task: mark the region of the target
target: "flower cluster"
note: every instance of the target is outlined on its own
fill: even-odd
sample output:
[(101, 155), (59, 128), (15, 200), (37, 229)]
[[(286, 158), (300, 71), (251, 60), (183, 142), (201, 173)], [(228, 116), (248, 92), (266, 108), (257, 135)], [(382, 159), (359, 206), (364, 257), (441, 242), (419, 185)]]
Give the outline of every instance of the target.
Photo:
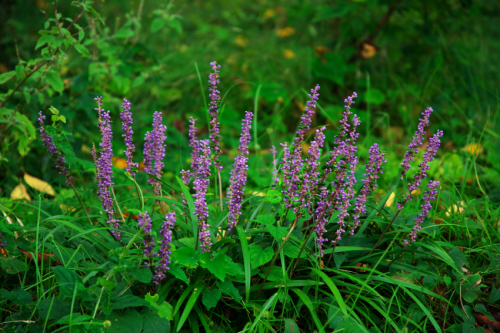
[(113, 157), (111, 140), (113, 136), (111, 126), (110, 111), (105, 111), (102, 107), (102, 97), (97, 97), (93, 100), (97, 101), (98, 107), (94, 109), (98, 112), (98, 125), (101, 135), (100, 149), (98, 153), (95, 148), (95, 144), (91, 153), (92, 153), (96, 167), (96, 176), (98, 188), (98, 195), (108, 219), (108, 226), (112, 225), (114, 229), (112, 232), (118, 240), (121, 237), (119, 221), (114, 218), (113, 200), (111, 196), (110, 188), (115, 184), (112, 181), (112, 157)]
[(169, 269), (168, 265), (170, 262), (171, 249), (172, 239), (172, 230), (175, 224), (176, 220), (175, 216), (175, 212), (165, 214), (165, 220), (160, 231), (162, 238), (163, 236), (159, 251), (155, 255), (160, 258), (159, 262), (155, 269), (155, 274), (152, 281), (156, 284), (167, 276), (165, 274)]
[(428, 215), (432, 207), (430, 203), (431, 200), (435, 200), (438, 192), (437, 188), (439, 187), (440, 183), (439, 181), (434, 181), (430, 180), (428, 186), (428, 190), (426, 190), (423, 199), (424, 203), (425, 204), (421, 205), (422, 211), (417, 217), (415, 221), (415, 225), (410, 235), (410, 240), (405, 240), (405, 244), (407, 245), (411, 242), (414, 242), (416, 240), (417, 234), (421, 229), (421, 224)]
[[(154, 238), (151, 233), (152, 230), (151, 219), (147, 211), (143, 213), (145, 214), (139, 214), (137, 219), (139, 228), (143, 229), (145, 234), (143, 238), (144, 250), (144, 255), (146, 258), (150, 256), (154, 247)], [(148, 265), (147, 262), (146, 265)]]
[(65, 164), (66, 163), (65, 159), (55, 145), (52, 138), (46, 131), (44, 125), (44, 120), (46, 117), (42, 115), (42, 111), (40, 111), (38, 120), (40, 124), (40, 132), (43, 144), (47, 149), (50, 154), (56, 165), (56, 168), (60, 169), (59, 173), (65, 176), (67, 185), (71, 185), (72, 178), (69, 174), (69, 171), (66, 169)]
[(132, 126), (133, 122), (132, 118), (132, 114), (130, 110), (131, 106), (131, 103), (125, 99), (124, 100), (121, 108), (123, 109), (119, 116), (122, 120), (122, 128), (125, 133), (121, 136), (125, 138), (126, 149), (124, 152), (127, 158), (127, 165), (126, 170), (134, 177), (136, 172), (138, 168), (138, 163), (134, 163), (132, 159), (132, 154), (135, 150), (135, 146), (133, 143), (133, 133)]
[[(144, 155), (145, 172), (159, 179), (162, 174), (162, 169), (164, 165), (163, 161), (165, 154), (165, 149), (166, 145), (164, 143), (166, 139), (165, 133), (167, 128), (162, 123), (162, 117), (160, 112), (156, 111), (153, 116), (153, 129), (151, 132), (147, 132), (145, 136)], [(161, 184), (159, 180), (150, 177), (148, 181), (153, 187), (156, 196), (161, 196)]]
[(245, 188), (245, 184), (247, 179), (247, 174), (248, 168), (247, 164), (248, 160), (248, 148), (250, 140), (250, 130), (253, 117), (253, 113), (247, 111), (242, 123), (242, 130), (239, 149), (240, 153), (235, 159), (231, 172), (229, 194), (229, 213), (228, 232), (230, 232), (237, 222), (238, 218), (241, 214), (241, 210), (243, 198), (243, 192)]
[(209, 226), (207, 221), (208, 217), (208, 209), (206, 201), (206, 196), (209, 184), (210, 184), (210, 144), (209, 140), (200, 140), (200, 152), (199, 163), (196, 174), (194, 175), (195, 179), (193, 183), (193, 187), (196, 192), (193, 196), (195, 200), (194, 204), (195, 208), (195, 215), (197, 216), (199, 224), (198, 226), (200, 230), (199, 239), (201, 242), (201, 246), (205, 252), (211, 252), (210, 247), (212, 244), (210, 234)]
[[(192, 159), (191, 164), (191, 170), (181, 170), (181, 178), (183, 182), (187, 187), (190, 181), (192, 176), (196, 175), (199, 163), (199, 156), (200, 152), (199, 143), (196, 137), (197, 128), (196, 128), (195, 124), (197, 120), (190, 116), (190, 120), (189, 133), (190, 141), (189, 145), (192, 149), (191, 158)], [(183, 204), (187, 206), (187, 202), (183, 195)]]
[(210, 123), (210, 138), (214, 155), (213, 160), (216, 167), (219, 172), (223, 169), (219, 158), (221, 150), (220, 149), (220, 143), (219, 114), (218, 103), (220, 99), (220, 92), (216, 85), (220, 83), (219, 76), (219, 70), (221, 66), (216, 63), (218, 62), (214, 61), (209, 64), (212, 66), (213, 73), (209, 74), (209, 79), (210, 103), (208, 112), (211, 116)]

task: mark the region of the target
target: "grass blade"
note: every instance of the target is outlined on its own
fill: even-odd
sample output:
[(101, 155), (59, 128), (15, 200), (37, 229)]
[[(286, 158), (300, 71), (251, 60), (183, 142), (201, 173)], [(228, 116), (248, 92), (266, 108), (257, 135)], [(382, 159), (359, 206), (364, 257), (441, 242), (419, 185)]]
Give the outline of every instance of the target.
[(249, 331), (249, 332), (253, 332), (253, 330), (255, 327), (257, 325), (264, 314), (274, 303), (279, 294), (275, 293), (269, 298), (263, 306), (262, 310), (258, 316), (256, 318)]
[(251, 273), (250, 256), (248, 247), (248, 243), (246, 237), (245, 231), (240, 226), (236, 226), (237, 231), (240, 239), (243, 255), (244, 260), (245, 278), (245, 288), (246, 294), (245, 298), (247, 303), (249, 300), (251, 280)]
[(319, 333), (325, 333), (325, 331), (323, 327), (323, 325), (317, 315), (316, 310), (315, 310), (311, 301), (307, 295), (305, 293), (298, 289), (290, 289), (296, 293), (309, 310), (312, 318), (317, 328)]
[(177, 327), (177, 332), (179, 332), (185, 322), (186, 321), (198, 298), (205, 287), (206, 286), (202, 284), (198, 284), (191, 295), (181, 316)]

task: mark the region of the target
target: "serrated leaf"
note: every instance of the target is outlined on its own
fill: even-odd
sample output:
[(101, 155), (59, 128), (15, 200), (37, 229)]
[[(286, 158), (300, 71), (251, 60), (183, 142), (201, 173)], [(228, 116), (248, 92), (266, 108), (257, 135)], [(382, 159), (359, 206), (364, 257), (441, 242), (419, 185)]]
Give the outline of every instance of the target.
[(46, 43), (49, 44), (53, 42), (54, 38), (52, 35), (48, 35), (48, 34), (46, 35), (42, 35), (37, 41), (37, 43), (35, 47), (35, 50), (46, 44)]
[(199, 262), (200, 258), (198, 251), (193, 248), (189, 247), (183, 247), (181, 248), (177, 248), (173, 255), (174, 260), (175, 258), (175, 263), (176, 263), (187, 266), (196, 264)]
[(285, 227), (279, 227), (271, 225), (269, 225), (268, 224), (267, 229), (273, 237), (275, 240), (279, 241), (283, 239), (288, 233), (289, 230)]
[[(283, 248), (283, 252), (287, 257), (297, 259), (300, 252), (300, 248), (297, 246), (289, 242), (286, 242)], [(301, 254), (301, 258), (303, 258), (307, 256), (307, 254), (303, 251)]]
[(214, 258), (211, 257), (211, 253), (204, 252), (200, 257), (200, 263), (202, 267), (207, 269), (219, 279), (223, 282), (226, 276), (226, 271), (227, 263), (225, 257), (225, 255), (221, 253), (217, 254)]
[(276, 222), (275, 218), (271, 215), (258, 215), (256, 219), (258, 223), (265, 225), (271, 225), (275, 223)]
[(221, 292), (220, 290), (215, 288), (216, 289), (209, 290), (208, 288), (204, 288), (202, 292), (202, 302), (209, 311), (212, 308), (216, 307), (217, 304), (221, 297)]
[(251, 244), (249, 247), (249, 251), (251, 267), (254, 269), (259, 267), (269, 262), (272, 258), (274, 254), (273, 249), (269, 247), (264, 250), (261, 245), (255, 244)]
[[(279, 282), (283, 280), (283, 274), (282, 267), (277, 266), (273, 266), (267, 278), (267, 281), (275, 282)], [(268, 268), (266, 267), (263, 272), (264, 273), (259, 273), (259, 276), (264, 279), (265, 278), (267, 274)]]
[(149, 303), (149, 305), (156, 309), (158, 312), (158, 316), (161, 318), (166, 318), (169, 320), (173, 320), (173, 307), (167, 302), (166, 301), (159, 305), (157, 304), (159, 297), (159, 295), (157, 294), (153, 296), (149, 293), (145, 295), (145, 301)]
[(227, 279), (223, 282), (221, 282), (217, 281), (217, 285), (222, 293), (228, 295), (234, 299), (235, 301), (240, 302), (242, 298), (241, 297), (238, 290), (229, 279)]
[[(113, 310), (117, 310), (126, 308), (131, 307), (148, 306), (149, 302), (142, 298), (131, 294), (125, 294), (117, 299), (112, 303), (111, 308)], [(118, 290), (116, 288), (115, 292)]]
[(57, 195), (54, 189), (51, 185), (46, 182), (42, 180), (25, 173), (24, 176), (24, 181), (31, 187), (37, 191), (53, 196)]
[(2, 74), (0, 74), (0, 84), (2, 84), (6, 82), (16, 75), (16, 72), (14, 71), (10, 71)]
[(84, 57), (86, 57), (90, 56), (90, 54), (87, 48), (81, 44), (80, 43), (76, 43), (75, 42), (74, 47), (77, 51), (78, 52)]
[(268, 191), (265, 199), (271, 203), (277, 203), (282, 201), (282, 195), (280, 191), (276, 190), (273, 189)]
[(153, 275), (150, 268), (148, 267), (144, 267), (134, 272), (133, 277), (137, 280), (141, 282), (146, 284), (151, 282), (153, 277)]

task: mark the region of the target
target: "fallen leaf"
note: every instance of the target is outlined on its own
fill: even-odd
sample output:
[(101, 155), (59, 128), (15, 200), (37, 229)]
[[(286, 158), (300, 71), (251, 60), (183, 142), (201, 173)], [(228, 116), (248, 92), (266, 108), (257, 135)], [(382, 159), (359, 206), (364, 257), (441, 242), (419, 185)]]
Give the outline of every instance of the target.
[(361, 48), (360, 54), (364, 59), (368, 59), (373, 57), (376, 55), (377, 51), (377, 50), (376, 46), (369, 42), (364, 42), (362, 45), (362, 50)]
[(42, 180), (25, 173), (24, 175), (24, 179), (26, 183), (34, 189), (38, 191), (49, 195), (54, 196), (56, 193), (54, 189), (51, 185), (46, 182)]
[(122, 158), (112, 157), (113, 165), (114, 166), (118, 168), (123, 170), (124, 169), (127, 167), (127, 160), (126, 160)]
[(391, 207), (392, 203), (393, 204), (395, 197), (395, 192), (391, 193), (391, 194), (387, 200), (385, 204), (386, 207)]
[(23, 184), (19, 184), (21, 185), (16, 186), (12, 192), (11, 195), (11, 199), (14, 200), (18, 200), (27, 199), (25, 200), (31, 201), (31, 198), (27, 192), (26, 188)]
[(290, 27), (284, 27), (286, 28), (279, 29), (277, 32), (278, 36), (282, 38), (287, 37), (293, 34), (294, 33), (294, 29)]
[(466, 145), (464, 148), (464, 150), (473, 156), (476, 155), (481, 154), (479, 153), (483, 152), (482, 145), (481, 143), (473, 143)]

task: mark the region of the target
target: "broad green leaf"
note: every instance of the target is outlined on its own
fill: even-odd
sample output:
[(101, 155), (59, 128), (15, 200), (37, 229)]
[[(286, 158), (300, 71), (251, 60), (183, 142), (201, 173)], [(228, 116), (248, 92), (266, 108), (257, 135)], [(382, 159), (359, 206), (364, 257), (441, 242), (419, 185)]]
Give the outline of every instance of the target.
[(269, 247), (264, 250), (263, 250), (262, 246), (261, 246), (257, 244), (251, 244), (249, 248), (250, 259), (251, 267), (253, 268), (257, 268), (269, 262), (272, 258), (274, 254), (273, 249)]
[(106, 330), (106, 333), (140, 333), (143, 328), (143, 316), (133, 309), (130, 309), (121, 315), (113, 311), (108, 318), (111, 323), (111, 327)]
[(337, 268), (340, 268), (343, 262), (344, 262), (347, 257), (348, 256), (344, 253), (334, 253), (333, 255), (335, 264)]
[(63, 302), (62, 300), (51, 297), (53, 298), (44, 299), (38, 302), (37, 306), (38, 314), (38, 318), (44, 321), (47, 319), (49, 320), (53, 319), (57, 319), (65, 316), (69, 314), (71, 308), (69, 302)]
[(457, 248), (453, 248), (449, 253), (449, 255), (453, 261), (457, 269), (461, 269), (465, 264), (466, 267), (470, 267), (466, 256)]
[[(113, 310), (123, 309), (125, 308), (132, 307), (147, 306), (148, 302), (144, 299), (140, 297), (132, 295), (133, 294), (126, 294), (121, 296), (112, 303), (111, 308)], [(116, 288), (115, 291), (116, 293)]]
[(91, 55), (86, 47), (79, 43), (75, 43), (74, 46), (75, 50), (81, 54), (82, 56), (83, 57), (87, 57)]
[(103, 279), (105, 278), (98, 277), (98, 279), (97, 284), (101, 286), (110, 290), (111, 291), (115, 289), (116, 288), (116, 284), (113, 282), (109, 280)]
[(54, 71), (51, 71), (46, 74), (46, 80), (49, 85), (56, 91), (58, 92), (62, 92), (64, 88), (64, 84), (60, 77), (59, 77), (58, 73)]
[(0, 298), (8, 300), (13, 303), (17, 305), (24, 306), (29, 306), (32, 302), (32, 297), (29, 293), (22, 289), (17, 289), (10, 291), (10, 292), (4, 289), (0, 289)]
[(182, 25), (179, 20), (175, 19), (171, 19), (168, 21), (168, 25), (172, 28), (173, 28), (180, 34), (182, 34)]
[(178, 264), (189, 266), (189, 265), (193, 265), (199, 262), (200, 258), (198, 251), (193, 248), (189, 247), (183, 247), (181, 248), (177, 248), (173, 255), (174, 262)]
[(284, 318), (285, 328), (284, 333), (300, 333), (300, 331), (296, 323), (293, 319), (288, 318)]
[(142, 283), (144, 283), (146, 284), (151, 282), (153, 277), (153, 275), (150, 268), (148, 267), (144, 267), (134, 272), (133, 275), (134, 278)]
[(467, 276), (463, 282), (457, 281), (455, 285), (457, 293), (462, 296), (462, 297), (466, 302), (470, 303), (474, 302), (481, 293), (481, 288), (485, 287), (485, 285), (481, 284), (482, 280), (481, 276), (477, 274), (473, 275)]
[(480, 303), (479, 303), (475, 305), (474, 310), (483, 314), (490, 320), (494, 322), (495, 322), (495, 319), (487, 309), (485, 305)]
[(18, 260), (13, 257), (11, 257), (6, 259), (2, 259), (0, 262), (1, 268), (9, 274), (16, 274), (20, 273), (25, 272), (28, 270), (28, 266), (22, 261)]
[(329, 328), (336, 330), (338, 328), (339, 328), (343, 327), (347, 319), (346, 317), (339, 307), (332, 305), (330, 305), (328, 311), (328, 322)]
[(490, 294), (488, 304), (492, 304), (500, 300), (500, 288), (498, 289), (497, 290), (493, 284)]
[[(286, 242), (283, 248), (283, 252), (287, 257), (296, 259), (297, 258), (298, 258), (300, 252), (300, 248), (297, 246), (289, 242)], [(307, 257), (307, 255), (305, 251), (304, 251), (300, 254), (301, 256), (301, 258), (303, 258)]]
[(130, 28), (126, 27), (122, 27), (115, 33), (114, 37), (117, 38), (129, 38), (134, 36), (135, 35), (134, 31)]
[(158, 311), (157, 313), (160, 318), (166, 318), (169, 320), (173, 320), (173, 307), (167, 302), (166, 301), (158, 305), (159, 294), (157, 294), (153, 296), (149, 293), (145, 295), (145, 300), (150, 306), (154, 308)]
[(24, 73), (24, 65), (20, 64), (17, 64), (15, 68), (17, 80), (21, 79), (23, 77)]
[(211, 257), (211, 253), (204, 252), (200, 257), (200, 263), (202, 267), (207, 269), (219, 279), (223, 282), (226, 276), (226, 271), (227, 263), (225, 257), (225, 255), (221, 253), (217, 254), (214, 258)]
[(238, 290), (237, 289), (229, 279), (224, 280), (226, 281), (222, 282), (217, 281), (217, 285), (222, 293), (228, 295), (238, 302), (242, 301), (241, 300), (241, 297)]
[(244, 266), (242, 264), (238, 263), (234, 263), (230, 257), (228, 256), (226, 256), (226, 260), (227, 266), (226, 271), (227, 269), (227, 274), (233, 276), (243, 275), (244, 273), (242, 266)]
[(185, 282), (187, 284), (189, 284), (189, 281), (184, 271), (178, 266), (171, 264), (170, 263), (168, 272), (178, 279)]
[(166, 333), (170, 333), (170, 324), (168, 318), (161, 318), (157, 313), (156, 315), (156, 310), (146, 307), (140, 312), (143, 318), (143, 333), (159, 333), (157, 332)]
[(54, 273), (57, 283), (58, 287), (62, 294), (68, 297), (73, 297), (75, 287), (80, 290), (84, 290), (85, 288), (83, 285), (81, 277), (71, 270), (62, 266), (56, 266), (51, 269)]
[(9, 72), (5, 72), (7, 73), (0, 74), (0, 84), (2, 84), (6, 82), (16, 75), (16, 71), (11, 71)]
[(266, 199), (266, 200), (270, 202), (271, 203), (277, 203), (282, 201), (282, 195), (280, 191), (276, 190), (270, 190), (267, 192)]
[[(283, 274), (282, 267), (277, 266), (273, 266), (267, 278), (267, 281), (274, 281), (279, 282), (283, 280)], [(268, 268), (266, 268), (263, 273), (259, 273), (259, 276), (264, 279), (266, 276)]]
[(269, 225), (265, 228), (268, 230), (275, 240), (279, 241), (281, 240), (287, 235), (289, 230), (285, 227), (279, 227), (271, 225)]
[(208, 311), (212, 308), (216, 307), (217, 304), (221, 297), (221, 292), (219, 289), (215, 288), (211, 290), (207, 289), (209, 288), (204, 288), (204, 289), (202, 293), (202, 301)]
[(153, 32), (153, 33), (158, 31), (166, 24), (166, 20), (162, 18), (158, 17), (154, 19), (153, 20), (151, 24), (151, 32)]
[(257, 215), (256, 221), (262, 224), (266, 225), (270, 225), (275, 224), (276, 220), (275, 219), (272, 215), (259, 215), (258, 217)]
[(373, 88), (372, 88), (366, 93), (365, 98), (365, 99), (367, 103), (380, 104), (384, 102), (386, 98), (386, 97), (380, 90)]
[(47, 43), (49, 44), (53, 42), (54, 40), (54, 36), (50, 35), (42, 35), (37, 41), (37, 43), (35, 47), (35, 50), (39, 48)]

